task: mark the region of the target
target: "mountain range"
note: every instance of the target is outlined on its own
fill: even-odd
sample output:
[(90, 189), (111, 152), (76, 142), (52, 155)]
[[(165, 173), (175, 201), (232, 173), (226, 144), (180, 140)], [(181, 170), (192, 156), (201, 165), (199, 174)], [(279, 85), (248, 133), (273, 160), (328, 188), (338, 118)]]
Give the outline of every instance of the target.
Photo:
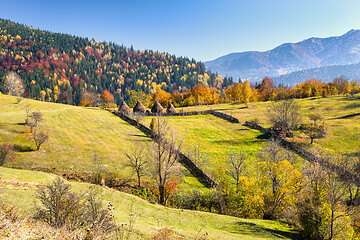
[(229, 54), (204, 63), (207, 69), (225, 76), (231, 76), (235, 78), (248, 79), (253, 82), (260, 81), (263, 77), (267, 76), (275, 78), (285, 84), (292, 84), (304, 81), (309, 78), (323, 79), (325, 82), (330, 81), (335, 77), (342, 75), (353, 77), (353, 71), (359, 69), (360, 57), (360, 30), (352, 30), (341, 36), (325, 38), (310, 38), (297, 43), (286, 43), (266, 52), (251, 51)]

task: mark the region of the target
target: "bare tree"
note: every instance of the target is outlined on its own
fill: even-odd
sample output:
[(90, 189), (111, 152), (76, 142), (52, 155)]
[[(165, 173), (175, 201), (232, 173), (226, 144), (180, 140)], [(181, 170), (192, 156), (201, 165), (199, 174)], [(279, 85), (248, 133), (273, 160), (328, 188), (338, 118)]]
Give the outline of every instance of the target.
[(324, 169), (325, 173), (324, 182), (326, 190), (326, 197), (327, 197), (331, 212), (330, 221), (330, 233), (329, 240), (333, 239), (336, 234), (335, 229), (336, 221), (340, 218), (347, 216), (346, 211), (343, 211), (342, 204), (344, 193), (343, 188), (344, 190), (344, 182), (340, 180), (337, 174), (330, 170), (326, 169)]
[(204, 167), (209, 160), (209, 155), (201, 150), (200, 146), (199, 145), (195, 145), (197, 146), (194, 146), (193, 150), (189, 152), (189, 156), (193, 162), (194, 162), (196, 166), (203, 170)]
[(282, 137), (286, 137), (292, 135), (292, 131), (296, 129), (299, 124), (301, 119), (299, 107), (297, 103), (296, 103), (294, 99), (286, 99), (279, 101), (274, 101), (270, 103), (268, 111), (269, 118), (273, 126), (273, 130), (278, 136)]
[(102, 162), (102, 155), (96, 152), (95, 151), (93, 160), (94, 159), (93, 163), (94, 171), (93, 183), (98, 184), (105, 185), (104, 172), (104, 166)]
[(231, 152), (228, 158), (228, 170), (229, 174), (236, 182), (236, 191), (238, 194), (239, 188), (239, 182), (241, 175), (243, 172), (245, 168), (245, 161), (247, 157), (245, 153), (241, 151), (240, 153), (235, 153)]
[(18, 96), (23, 96), (25, 90), (23, 82), (19, 75), (14, 72), (9, 72), (5, 79), (4, 84), (5, 88), (8, 92), (9, 95)]
[(138, 182), (138, 186), (140, 189), (141, 185), (141, 177), (145, 175), (145, 168), (147, 163), (147, 159), (145, 157), (144, 152), (144, 148), (134, 148), (132, 152), (130, 154), (126, 153), (126, 161), (124, 165), (129, 167), (136, 173)]
[(33, 141), (34, 140), (36, 147), (37, 150), (39, 150), (42, 144), (47, 141), (49, 137), (47, 133), (43, 131), (35, 131), (31, 133), (31, 137)]
[(151, 145), (149, 149), (150, 154), (150, 158), (149, 165), (151, 169), (151, 175), (155, 180), (157, 184), (159, 193), (159, 203), (165, 206), (168, 196), (166, 186), (170, 179), (175, 173), (175, 169), (174, 167), (179, 157), (179, 152), (181, 144), (179, 144), (175, 138), (174, 131), (168, 127), (168, 122), (163, 118), (157, 116), (157, 136), (155, 140)]
[(360, 187), (360, 183), (356, 181), (355, 177), (360, 175), (360, 156), (356, 156), (355, 158), (349, 157), (351, 156), (347, 156), (342, 158), (339, 164), (344, 171), (342, 174), (343, 180), (345, 180), (345, 183), (349, 193), (349, 199), (347, 203), (349, 205), (353, 205), (357, 203), (359, 195)]
[(42, 122), (43, 120), (42, 113), (39, 111), (35, 111), (37, 112), (33, 112), (30, 114), (30, 118), (33, 120), (34, 126), (35, 127), (37, 127), (39, 122)]
[(25, 125), (28, 125), (29, 124), (29, 120), (31, 112), (30, 110), (30, 106), (29, 102), (26, 102), (25, 105), (25, 110), (26, 114)]
[(322, 116), (318, 113), (312, 113), (310, 114), (309, 115), (309, 119), (314, 122), (314, 125), (316, 125), (316, 122), (321, 120), (322, 118)]

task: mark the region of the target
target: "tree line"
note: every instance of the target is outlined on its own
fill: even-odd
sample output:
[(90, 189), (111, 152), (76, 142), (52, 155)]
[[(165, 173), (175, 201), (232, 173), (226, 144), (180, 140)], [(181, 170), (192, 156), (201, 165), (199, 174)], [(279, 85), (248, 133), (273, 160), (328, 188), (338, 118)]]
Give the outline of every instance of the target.
[[(203, 63), (187, 58), (149, 50), (140, 51), (113, 43), (99, 42), (85, 38), (39, 30), (6, 20), (0, 18), (0, 80), (4, 81), (5, 76), (11, 71), (17, 73), (23, 80), (25, 90), (23, 95), (27, 97), (47, 101), (79, 105), (84, 93), (93, 92), (100, 94), (107, 89), (115, 98), (115, 103), (120, 104), (122, 100), (127, 100), (131, 90), (142, 91), (147, 94), (153, 94), (160, 89), (170, 92), (176, 90), (183, 92), (193, 87), (199, 83), (219, 88), (233, 81), (229, 79), (224, 79), (216, 74), (206, 71)], [(4, 91), (4, 84), (0, 84), (1, 91)]]

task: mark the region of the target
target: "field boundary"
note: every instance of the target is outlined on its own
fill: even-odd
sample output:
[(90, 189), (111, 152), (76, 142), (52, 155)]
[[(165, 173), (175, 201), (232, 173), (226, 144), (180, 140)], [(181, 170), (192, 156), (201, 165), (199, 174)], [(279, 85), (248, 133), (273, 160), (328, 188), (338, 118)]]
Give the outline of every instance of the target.
[(278, 140), (284, 148), (288, 149), (296, 153), (303, 158), (311, 163), (317, 163), (321, 166), (328, 169), (333, 172), (334, 172), (339, 175), (340, 178), (344, 181), (349, 182), (349, 181), (357, 185), (359, 185), (360, 184), (360, 180), (359, 176), (356, 175), (343, 168), (332, 163), (320, 157), (316, 156), (308, 151), (292, 142), (287, 141), (286, 139), (280, 138), (271, 134), (269, 130), (259, 125), (259, 124), (246, 121), (243, 125), (250, 128), (261, 131), (261, 132), (266, 133)]
[[(160, 116), (164, 117), (173, 116), (185, 116), (202, 115), (206, 115), (210, 114), (217, 117), (221, 118), (229, 122), (234, 123), (240, 123), (239, 119), (236, 118), (228, 114), (227, 114), (213, 110), (205, 110), (203, 111), (193, 111), (187, 112), (169, 113), (154, 114), (152, 113), (146, 113), (142, 116)], [(126, 115), (128, 114), (123, 114)]]
[[(192, 160), (183, 153), (180, 151), (178, 151), (179, 158), (179, 162), (186, 168), (190, 171), (190, 173), (202, 183), (205, 187), (210, 188), (215, 188), (219, 186), (208, 176), (199, 168), (196, 165)], [(152, 130), (142, 124), (122, 113), (118, 111), (112, 111), (110, 110), (113, 114), (119, 117), (125, 121), (139, 129), (141, 131), (145, 134), (152, 139), (156, 139), (159, 137)]]

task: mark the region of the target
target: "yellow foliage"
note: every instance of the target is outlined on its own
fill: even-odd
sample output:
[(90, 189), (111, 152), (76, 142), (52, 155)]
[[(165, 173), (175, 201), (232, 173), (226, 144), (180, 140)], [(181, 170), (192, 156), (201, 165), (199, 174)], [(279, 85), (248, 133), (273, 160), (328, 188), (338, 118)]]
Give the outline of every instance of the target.
[(41, 90), (40, 95), (42, 101), (44, 101), (45, 100), (46, 92), (43, 90)]
[(140, 87), (141, 86), (143, 85), (143, 81), (139, 79), (138, 78), (137, 83)]

